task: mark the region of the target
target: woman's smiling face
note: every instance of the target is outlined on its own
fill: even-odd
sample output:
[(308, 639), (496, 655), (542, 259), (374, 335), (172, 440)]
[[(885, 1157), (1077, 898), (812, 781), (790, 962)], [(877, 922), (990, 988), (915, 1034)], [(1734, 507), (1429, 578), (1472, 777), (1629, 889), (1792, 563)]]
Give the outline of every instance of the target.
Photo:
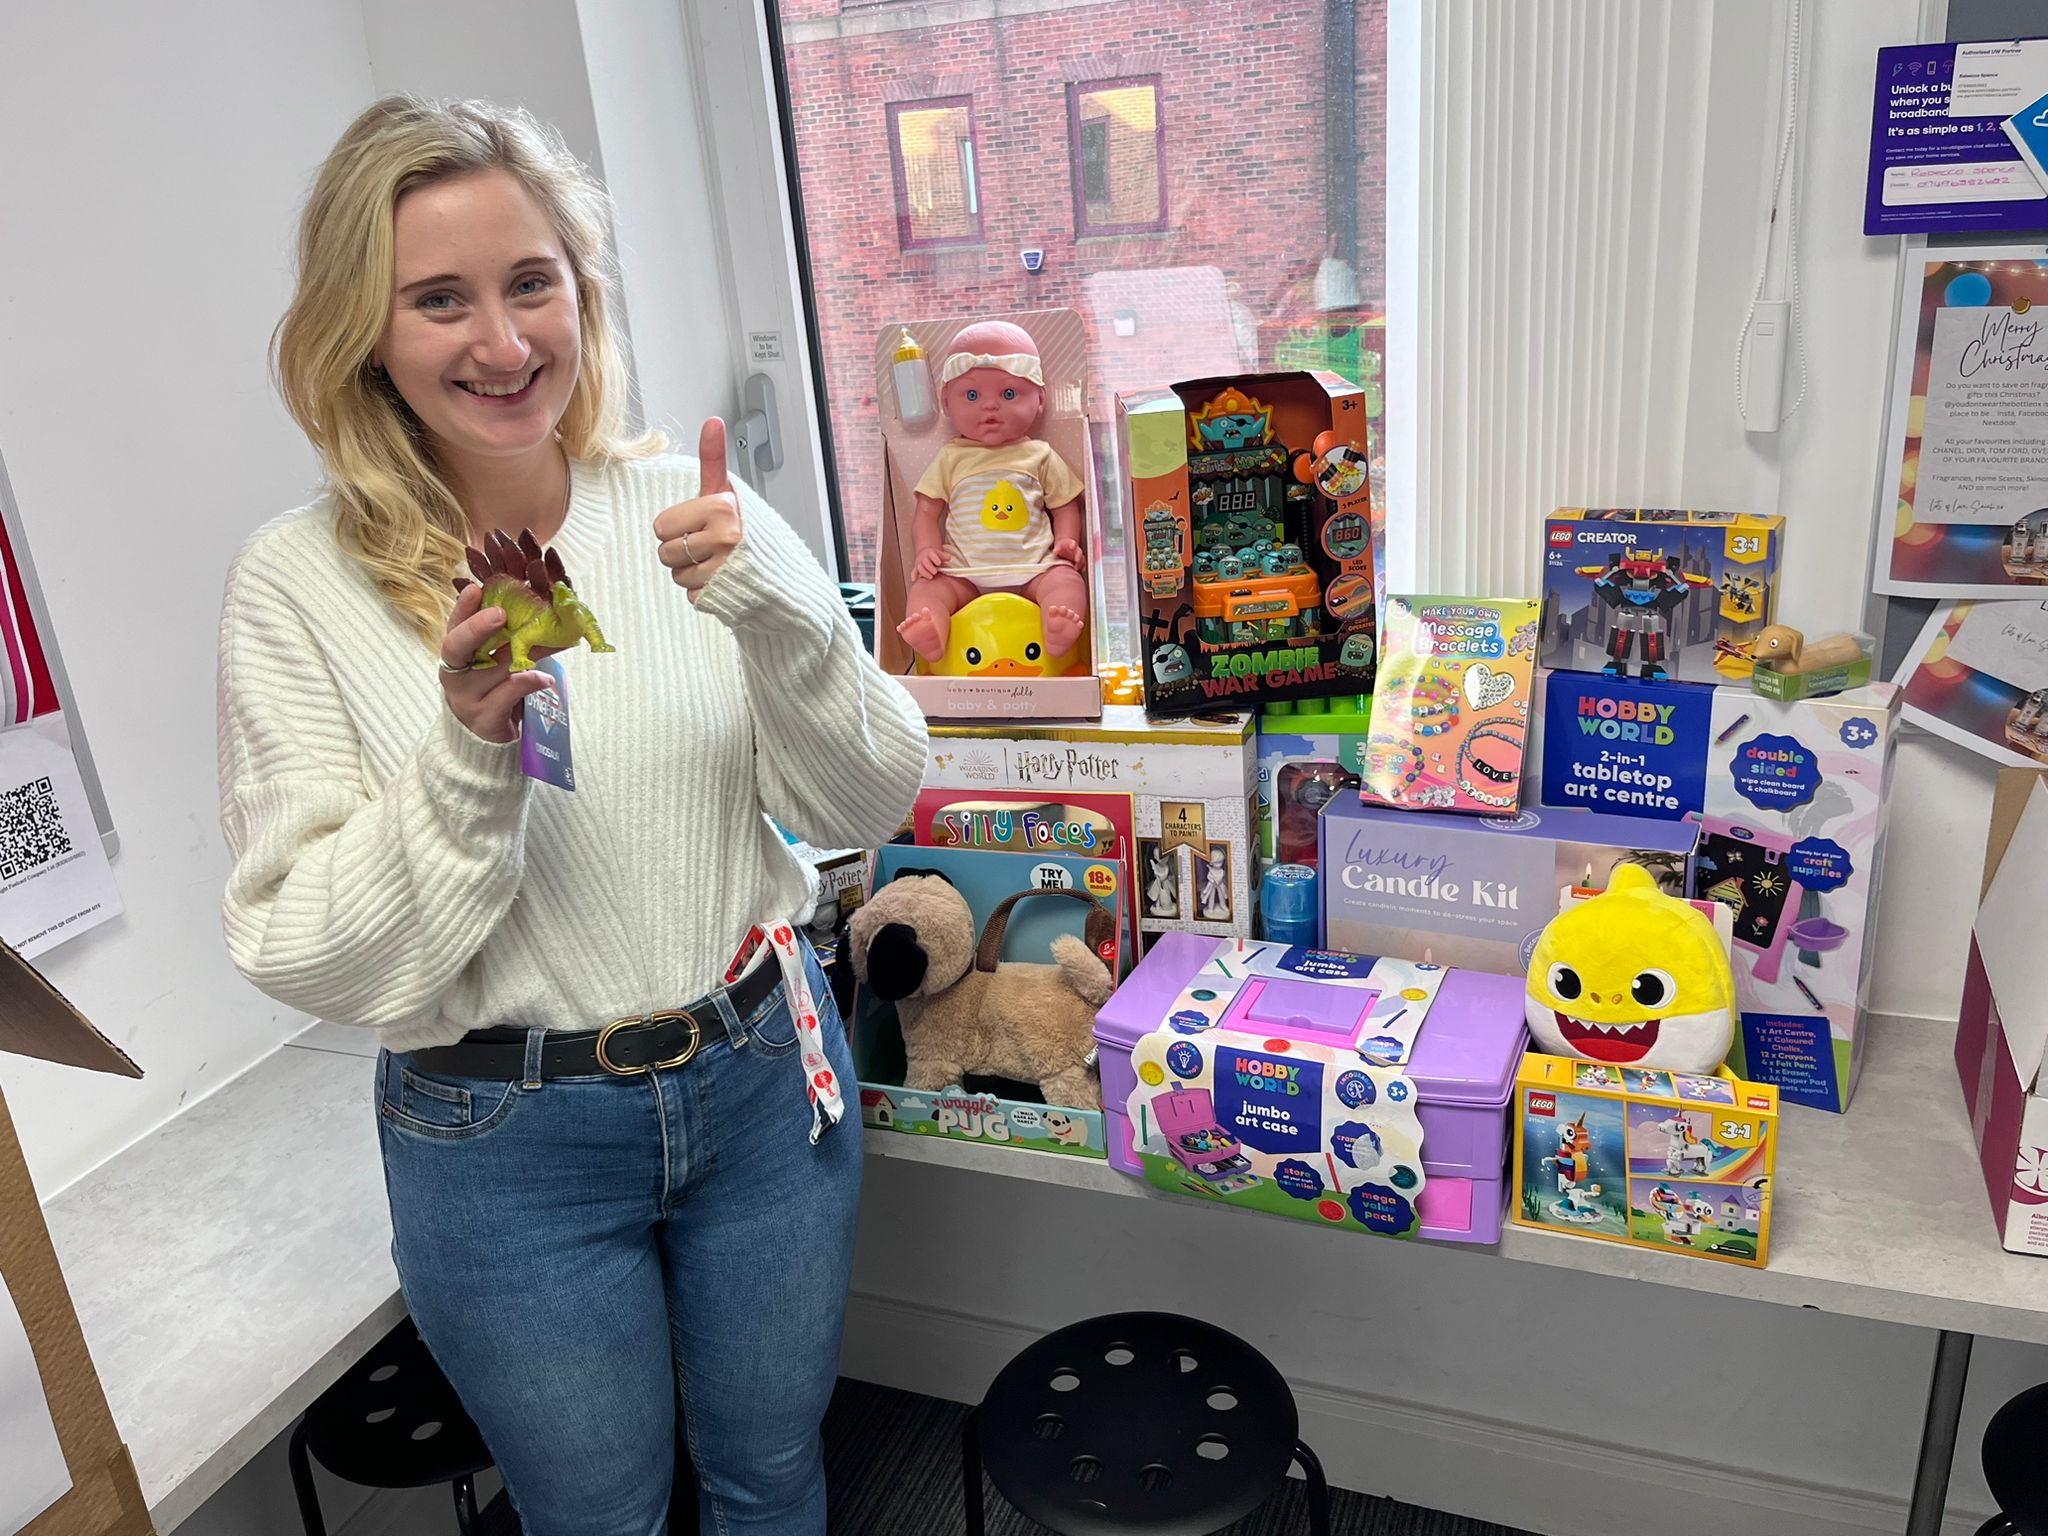
[(571, 397), (580, 361), (580, 316), (574, 276), (560, 240), (542, 206), (511, 173), (493, 168), (406, 191), (394, 209), (394, 294), (390, 316), (372, 357), (430, 434), (442, 462), (459, 474), (464, 460), (526, 455), (550, 441)]

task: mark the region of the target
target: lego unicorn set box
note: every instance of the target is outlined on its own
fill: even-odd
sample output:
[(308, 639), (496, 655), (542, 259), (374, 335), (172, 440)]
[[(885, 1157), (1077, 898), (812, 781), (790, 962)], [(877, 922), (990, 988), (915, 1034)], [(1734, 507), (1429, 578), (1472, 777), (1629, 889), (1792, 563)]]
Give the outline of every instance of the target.
[(1775, 1087), (1735, 1079), (1529, 1053), (1515, 1087), (1514, 1224), (1760, 1267), (1767, 1262), (1779, 1098)]

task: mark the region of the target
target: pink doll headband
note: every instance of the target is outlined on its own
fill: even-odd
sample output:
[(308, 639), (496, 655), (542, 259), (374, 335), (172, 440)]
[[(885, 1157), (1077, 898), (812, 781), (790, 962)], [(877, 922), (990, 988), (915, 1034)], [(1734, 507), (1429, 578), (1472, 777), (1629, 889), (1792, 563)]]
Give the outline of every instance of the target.
[(940, 387), (970, 371), (979, 368), (994, 368), (1043, 387), (1044, 381), (1039, 356), (1028, 353), (989, 354), (962, 352), (954, 352), (945, 358), (939, 374)]

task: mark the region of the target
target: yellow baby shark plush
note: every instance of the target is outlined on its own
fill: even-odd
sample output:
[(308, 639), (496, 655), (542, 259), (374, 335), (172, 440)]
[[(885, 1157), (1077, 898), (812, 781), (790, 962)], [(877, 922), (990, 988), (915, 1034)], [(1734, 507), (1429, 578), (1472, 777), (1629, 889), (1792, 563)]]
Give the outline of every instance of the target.
[(1543, 1052), (1620, 1065), (1654, 1067), (1709, 1075), (1722, 1065), (1733, 1041), (1734, 983), (1727, 954), (1710, 920), (1687, 902), (1661, 893), (1649, 872), (1634, 863), (1616, 866), (1606, 891), (1568, 907), (1542, 931), (1534, 951), (1526, 988), (1526, 1019), (1537, 1046)]

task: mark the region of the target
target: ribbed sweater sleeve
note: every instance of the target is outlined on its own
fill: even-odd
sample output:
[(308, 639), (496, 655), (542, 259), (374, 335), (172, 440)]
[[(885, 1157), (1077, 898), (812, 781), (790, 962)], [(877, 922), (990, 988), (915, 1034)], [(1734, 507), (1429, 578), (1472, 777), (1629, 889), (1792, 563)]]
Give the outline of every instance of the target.
[(425, 1022), (507, 912), (520, 888), (529, 782), (520, 773), (517, 747), (484, 743), (443, 708), (400, 770), (373, 793), (365, 784), (361, 744), (337, 680), (291, 592), (332, 578), (332, 567), (311, 563), (296, 571), (288, 543), (246, 549), (229, 574), (223, 610), (218, 694), (222, 825), (234, 862), (224, 899), (224, 930), (235, 964), (255, 986), (285, 1005), (334, 1021), (390, 1029)]
[[(739, 644), (757, 740), (757, 777), (763, 809), (789, 830), (820, 847), (872, 848), (894, 836), (916, 795), (926, 762), (926, 722), (914, 699), (870, 657), (838, 591), (800, 538), (752, 489), (736, 481), (744, 528), (742, 542), (700, 592), (696, 609), (728, 626)], [(694, 460), (683, 467), (684, 499), (695, 495), (699, 477)]]

